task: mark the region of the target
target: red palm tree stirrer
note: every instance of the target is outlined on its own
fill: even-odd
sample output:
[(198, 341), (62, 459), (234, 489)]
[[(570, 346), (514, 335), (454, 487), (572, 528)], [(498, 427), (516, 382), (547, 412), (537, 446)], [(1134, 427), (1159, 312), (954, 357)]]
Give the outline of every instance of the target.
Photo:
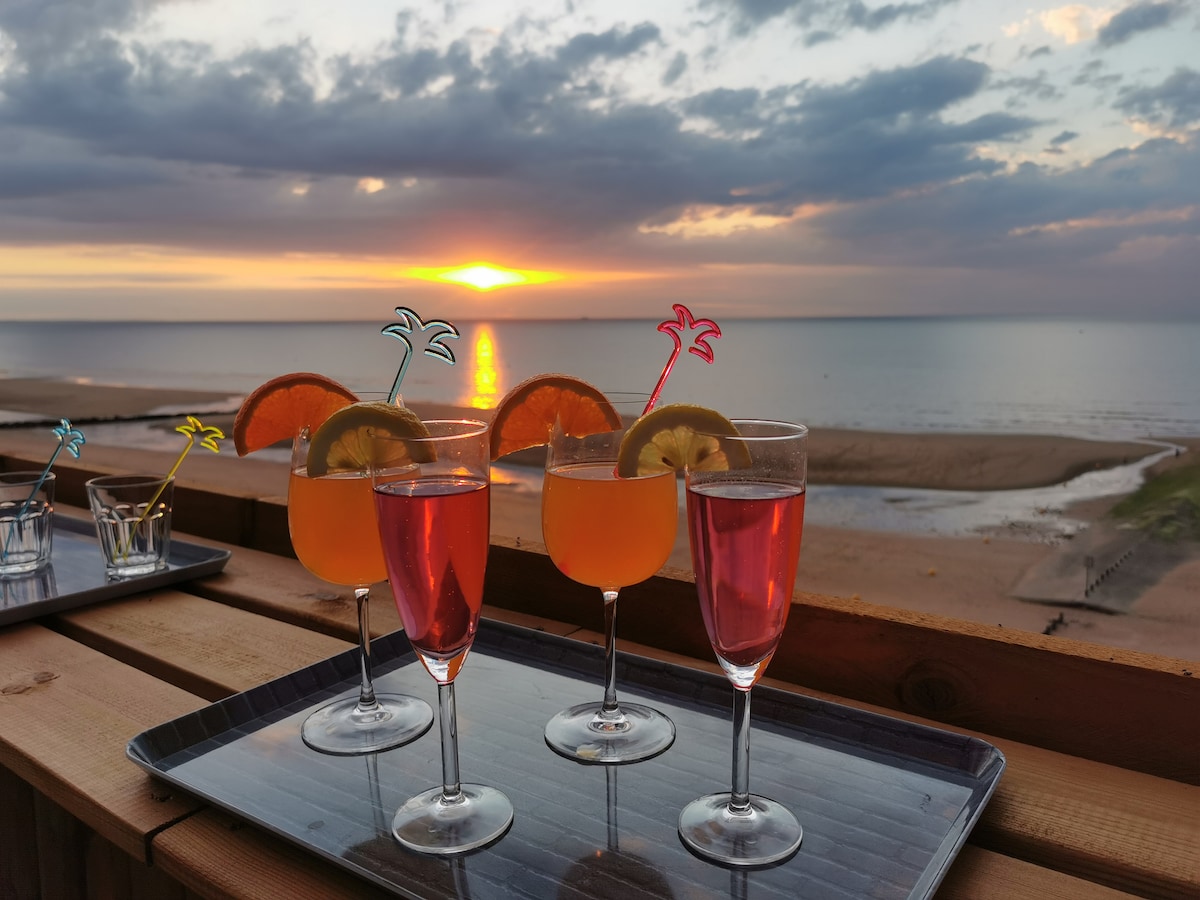
[(721, 328), (713, 321), (707, 318), (695, 319), (687, 306), (677, 303), (672, 305), (677, 318), (662, 322), (657, 326), (657, 330), (669, 335), (674, 343), (674, 348), (663, 370), (644, 410), (643, 415), (652, 411), (658, 402), (662, 390), (682, 350), (681, 334), (684, 330), (700, 332), (693, 337), (689, 352), (701, 357), (707, 364), (712, 364), (714, 360), (713, 350), (708, 341), (722, 337)]

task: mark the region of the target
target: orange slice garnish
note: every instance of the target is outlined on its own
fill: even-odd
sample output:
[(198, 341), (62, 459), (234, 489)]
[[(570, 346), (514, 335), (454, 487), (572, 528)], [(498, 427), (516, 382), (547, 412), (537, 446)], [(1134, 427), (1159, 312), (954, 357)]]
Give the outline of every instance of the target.
[(314, 432), (332, 413), (358, 400), (354, 393), (336, 381), (315, 373), (292, 373), (274, 378), (255, 389), (243, 402), (235, 418), (232, 434), (237, 455), (243, 456), (281, 441), (290, 440), (305, 426)]
[(623, 424), (620, 415), (601, 391), (588, 383), (572, 376), (560, 374), (541, 374), (526, 380), (508, 392), (498, 405), (490, 426), (490, 447), (493, 460), (517, 451), (547, 444), (556, 421), (565, 434), (577, 437), (617, 429)]

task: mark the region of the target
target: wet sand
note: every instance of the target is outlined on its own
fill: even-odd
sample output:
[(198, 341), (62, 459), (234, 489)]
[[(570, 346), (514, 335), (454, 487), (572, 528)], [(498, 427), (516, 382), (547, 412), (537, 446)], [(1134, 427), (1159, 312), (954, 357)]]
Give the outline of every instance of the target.
[[(1060, 549), (1047, 543), (992, 536), (947, 537), (810, 526), (806, 528), (798, 585), (801, 590), (1039, 633), (1048, 630), (1059, 636), (1191, 660), (1200, 659), (1200, 552), (1191, 554), (1141, 593), (1127, 614), (1115, 615), (1079, 608), (1050, 606), (1017, 599), (1010, 593), (1026, 572)], [(978, 490), (998, 490), (1056, 484), (1082, 473), (1138, 460), (1159, 448), (1135, 442), (1103, 442), (1046, 436), (947, 434), (896, 434), (816, 428), (810, 441), (810, 479), (816, 483)], [(40, 380), (0, 380), (0, 409), (40, 413), (53, 422), (63, 415), (78, 423), (136, 416), (161, 407), (233, 410), (224, 393), (80, 386)], [(179, 478), (267, 496), (286, 495), (287, 466), (252, 456), (237, 460), (229, 446), (221, 455), (191, 454)], [(498, 486), (493, 493), (492, 533), (541, 547), (540, 497), (511, 486)], [(168, 453), (91, 445), (85, 447), (88, 463), (117, 470), (169, 465)], [(52, 449), (37, 428), (0, 428), (0, 453), (38, 460)], [(426, 417), (467, 414), (486, 419), (488, 412), (417, 403), (413, 408)], [(1191, 451), (1160, 462), (1156, 470), (1196, 461), (1200, 438), (1174, 441)], [(1097, 522), (1113, 503), (1098, 501), (1070, 510), (1073, 517)], [(686, 572), (690, 566), (682, 515), (680, 537), (669, 565)], [(230, 429), (232, 412), (203, 415), (204, 423)], [(534, 452), (526, 459), (538, 465), (543, 454)]]

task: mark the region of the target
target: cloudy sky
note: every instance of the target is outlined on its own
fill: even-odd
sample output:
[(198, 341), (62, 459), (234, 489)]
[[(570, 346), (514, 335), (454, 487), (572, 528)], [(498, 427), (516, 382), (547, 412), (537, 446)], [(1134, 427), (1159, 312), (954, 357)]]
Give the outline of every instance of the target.
[[(230, 319), (379, 319), (381, 309), (403, 303), (432, 317), (656, 316), (673, 301), (713, 315), (1091, 314), (1154, 317), (1200, 315), (1200, 6), (1192, 0), (1057, 4), (1000, 0), (446, 0), (0, 0), (0, 319), (97, 318)], [(439, 270), (476, 262), (535, 273), (534, 283), (483, 292), (433, 279)]]

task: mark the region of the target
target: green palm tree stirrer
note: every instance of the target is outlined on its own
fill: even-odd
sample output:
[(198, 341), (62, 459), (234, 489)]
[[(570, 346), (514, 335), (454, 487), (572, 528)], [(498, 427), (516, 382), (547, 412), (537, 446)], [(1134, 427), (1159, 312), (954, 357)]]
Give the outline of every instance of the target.
[(385, 326), (380, 332), (402, 341), (406, 349), (388, 398), (389, 404), (395, 404), (400, 394), (400, 387), (413, 353), (413, 347), (410, 338), (415, 330), (423, 334), (428, 333), (423, 351), (425, 355), (441, 359), (450, 365), (455, 365), (455, 358), (452, 350), (443, 341), (459, 338), (460, 334), (456, 327), (450, 323), (442, 320), (431, 320), (427, 323), (414, 311), (406, 307), (397, 307), (395, 312), (403, 321)]
[(118, 551), (127, 559), (136, 530), (149, 514), (188, 454), (199, 438), (199, 445), (218, 454), (220, 449), (217, 441), (226, 437), (221, 429), (211, 426), (205, 427), (198, 418), (188, 415), (185, 423), (174, 430), (188, 437), (188, 443), (175, 461), (156, 492), (146, 505), (142, 513), (129, 530), (128, 539), (123, 549), (118, 544)]
[(7, 557), (9, 545), (15, 532), (18, 522), (26, 513), (42, 487), (60, 453), (65, 449), (76, 459), (80, 458), (81, 447), (86, 441), (83, 433), (72, 426), (68, 419), (64, 418), (60, 420), (60, 426), (52, 429), (59, 442), (45, 467), (36, 482), (29, 496), (24, 502), (14, 518), (5, 539), (3, 548), (0, 552), (0, 558)]

